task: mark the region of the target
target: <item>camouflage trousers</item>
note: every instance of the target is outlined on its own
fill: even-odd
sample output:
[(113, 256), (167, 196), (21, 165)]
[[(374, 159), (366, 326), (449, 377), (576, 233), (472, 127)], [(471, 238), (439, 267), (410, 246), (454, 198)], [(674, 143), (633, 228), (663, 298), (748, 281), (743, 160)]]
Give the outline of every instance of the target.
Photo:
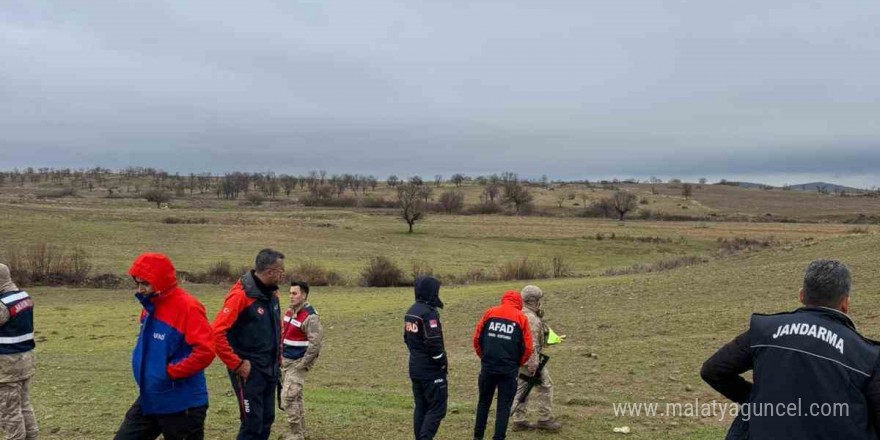
[[(527, 412), (529, 407), (535, 408), (538, 413), (540, 422), (553, 419), (552, 410), (552, 397), (553, 395), (552, 382), (548, 369), (544, 368), (541, 373), (540, 383), (534, 386), (528, 396), (526, 402), (518, 407), (512, 416), (514, 422), (523, 422), (527, 421)], [(517, 384), (517, 392), (513, 402), (515, 406), (526, 387), (527, 382), (518, 377)]]
[(37, 424), (33, 409), (29, 401), (29, 390), (31, 382), (31, 377), (25, 380), (14, 382), (0, 383), (0, 432), (5, 433), (7, 440), (32, 440), (37, 438), (38, 430)]
[(289, 428), (282, 436), (282, 440), (304, 440), (306, 427), (303, 400), (303, 386), (305, 382), (306, 371), (298, 368), (299, 362), (285, 359), (282, 364), (283, 380), (282, 384), (281, 403), (286, 416)]

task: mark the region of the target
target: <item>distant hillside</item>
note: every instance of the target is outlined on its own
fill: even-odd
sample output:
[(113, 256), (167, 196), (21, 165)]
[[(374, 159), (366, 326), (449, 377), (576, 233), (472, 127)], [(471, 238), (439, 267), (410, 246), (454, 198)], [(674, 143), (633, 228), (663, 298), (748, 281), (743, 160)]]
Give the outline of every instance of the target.
[(803, 191), (818, 192), (820, 189), (831, 193), (843, 191), (850, 192), (854, 192), (862, 191), (861, 189), (845, 186), (824, 182), (812, 182), (802, 184), (792, 185), (790, 186), (791, 190)]
[[(819, 189), (829, 193), (842, 192), (860, 192), (864, 190), (856, 188), (824, 182), (811, 182), (802, 184), (790, 185), (788, 189), (795, 191), (820, 192)], [(727, 181), (718, 184), (752, 189), (777, 188), (780, 188), (760, 183), (736, 181)]]

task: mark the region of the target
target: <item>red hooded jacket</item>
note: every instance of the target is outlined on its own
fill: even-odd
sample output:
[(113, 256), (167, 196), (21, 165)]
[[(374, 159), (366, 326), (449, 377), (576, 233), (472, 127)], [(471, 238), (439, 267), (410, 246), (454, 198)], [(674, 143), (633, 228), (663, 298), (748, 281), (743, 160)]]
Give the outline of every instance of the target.
[(144, 309), (140, 316), (141, 329), (132, 357), (133, 372), (141, 394), (141, 405), (144, 414), (163, 414), (172, 413), (207, 404), (207, 389), (203, 370), (209, 366), (214, 358), (212, 331), (202, 304), (178, 286), (173, 265), (166, 256), (156, 253), (144, 253), (136, 259), (129, 270), (129, 275), (145, 280), (151, 284), (156, 295), (136, 294)]
[(527, 317), (521, 312), (523, 304), (520, 293), (516, 291), (506, 291), (502, 298), (501, 304), (487, 310), (476, 326), (473, 338), (473, 344), (476, 354), (480, 357), (483, 371), (496, 374), (516, 374), (519, 366), (527, 363), (532, 351), (532, 341)]

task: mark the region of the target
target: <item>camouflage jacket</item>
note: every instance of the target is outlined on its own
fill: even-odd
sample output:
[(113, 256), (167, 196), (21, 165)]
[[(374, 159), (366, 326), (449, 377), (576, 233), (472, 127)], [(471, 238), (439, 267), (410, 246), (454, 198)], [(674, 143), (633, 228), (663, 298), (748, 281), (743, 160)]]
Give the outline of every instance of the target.
[(537, 367), (540, 355), (546, 345), (546, 329), (541, 317), (527, 305), (523, 307), (522, 312), (528, 319), (533, 346), (532, 354), (526, 364), (521, 367), (521, 373), (527, 374), (529, 366)]

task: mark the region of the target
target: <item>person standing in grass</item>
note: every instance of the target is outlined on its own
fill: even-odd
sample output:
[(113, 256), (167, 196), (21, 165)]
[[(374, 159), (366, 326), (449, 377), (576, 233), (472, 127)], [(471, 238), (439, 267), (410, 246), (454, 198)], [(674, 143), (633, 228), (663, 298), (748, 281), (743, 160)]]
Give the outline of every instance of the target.
[(283, 337), (282, 364), (283, 377), (281, 399), (290, 429), (283, 437), (284, 440), (305, 440), (305, 416), (303, 402), (303, 387), (307, 372), (311, 369), (320, 353), (323, 335), (323, 331), (318, 314), (308, 302), (309, 286), (306, 282), (292, 281), (289, 293), (290, 305), (283, 318), (282, 333)]
[[(553, 419), (552, 408), (553, 388), (549, 372), (546, 366), (537, 374), (540, 374), (539, 385), (535, 386), (527, 400), (513, 412), (513, 431), (536, 429), (552, 432), (560, 431), (562, 424)], [(548, 327), (543, 323), (544, 311), (542, 305), (543, 291), (535, 285), (527, 285), (522, 289), (521, 294), (524, 303), (523, 312), (528, 320), (532, 342), (532, 353), (526, 365), (520, 368), (515, 401), (519, 400), (520, 395), (525, 391), (532, 372), (536, 371), (541, 353), (547, 344)], [(527, 405), (534, 402), (539, 414), (539, 420), (537, 424), (532, 424), (527, 421)]]
[(7, 439), (12, 440), (37, 439), (38, 428), (34, 412), (29, 400), (29, 390), (32, 378), (35, 373), (33, 311), (34, 303), (28, 293), (19, 289), (11, 279), (9, 268), (5, 264), (0, 264), (0, 433), (5, 433)]
[(414, 281), (415, 302), (405, 314), (403, 339), (409, 351), (409, 375), (412, 382), (412, 389), (414, 400), (413, 427), (415, 440), (430, 440), (434, 438), (447, 411), (448, 386), (447, 379), (448, 359), (445, 352), (442, 327), (437, 309), (444, 307), (439, 297), (440, 282), (432, 277), (419, 277)]
[(212, 331), (202, 304), (177, 285), (175, 268), (166, 256), (158, 253), (145, 253), (136, 258), (128, 272), (136, 284), (137, 290), (135, 296), (143, 307), (140, 316), (140, 331), (132, 356), (134, 378), (139, 390), (139, 396), (127, 412), (123, 421), (115, 436), (115, 440), (153, 440), (162, 435), (165, 440), (200, 440), (204, 438), (204, 424), (208, 407), (208, 393), (204, 371), (214, 360)]
[(237, 440), (265, 440), (269, 438), (275, 415), (275, 399), (280, 373), (281, 320), (278, 293), (278, 285), (284, 274), (284, 255), (267, 247), (258, 253), (255, 260), (255, 268), (242, 276), (229, 292), (213, 323), (216, 350), (218, 356), (226, 366), (239, 405), (241, 422)]
[[(517, 376), (519, 367), (527, 363), (532, 353), (532, 343), (528, 320), (522, 312), (523, 302), (520, 293), (516, 291), (505, 291), (500, 305), (490, 308), (477, 323), (473, 337), (473, 345), (476, 353), (481, 359), (481, 369), (478, 381), (479, 393), (474, 430), (474, 439), (482, 440), (485, 432), (489, 410), (497, 388), (498, 394), (494, 434), (492, 440), (504, 440), (516, 391)], [(528, 370), (531, 375), (535, 374), (536, 366), (529, 366)]]
[[(741, 405), (738, 415), (728, 432), (727, 439), (877, 439), (880, 426), (880, 345), (861, 336), (847, 313), (850, 308), (851, 274), (843, 263), (833, 260), (815, 260), (807, 267), (798, 299), (804, 306), (794, 311), (768, 315), (752, 314), (749, 329), (721, 348), (702, 365), (702, 379), (724, 396)], [(749, 370), (753, 370), (753, 382), (749, 382), (740, 375)]]

